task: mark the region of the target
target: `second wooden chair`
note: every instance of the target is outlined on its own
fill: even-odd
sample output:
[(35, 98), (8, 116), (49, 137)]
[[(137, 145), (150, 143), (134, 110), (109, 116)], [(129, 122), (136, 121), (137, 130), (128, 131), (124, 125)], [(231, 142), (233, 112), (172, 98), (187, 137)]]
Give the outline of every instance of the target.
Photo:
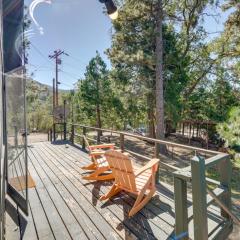
[(113, 149), (115, 148), (115, 144), (110, 144), (94, 145), (90, 145), (86, 136), (83, 136), (90, 158), (91, 156), (92, 163), (89, 165), (82, 167), (82, 169), (87, 170), (93, 171), (92, 173), (87, 176), (84, 176), (83, 179), (88, 180), (93, 180), (97, 181), (106, 180), (110, 180), (114, 179), (114, 177), (111, 171), (108, 163), (104, 155), (106, 151), (106, 150)]
[(108, 193), (100, 198), (100, 200), (105, 200), (110, 198), (117, 194), (123, 190), (133, 194), (137, 196), (136, 200), (132, 208), (129, 213), (130, 218), (140, 210), (150, 201), (156, 190), (155, 183), (155, 175), (158, 168), (159, 159), (153, 159), (142, 168), (138, 168), (134, 167), (128, 154), (119, 152), (114, 150), (108, 150), (105, 154), (107, 160), (112, 171), (115, 181), (112, 187)]

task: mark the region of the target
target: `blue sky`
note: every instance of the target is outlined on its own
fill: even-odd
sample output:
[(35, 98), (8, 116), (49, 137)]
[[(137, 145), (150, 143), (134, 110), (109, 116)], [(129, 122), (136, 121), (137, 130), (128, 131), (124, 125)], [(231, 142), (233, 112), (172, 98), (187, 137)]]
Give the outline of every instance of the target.
[[(34, 78), (39, 82), (51, 85), (55, 74), (55, 66), (52, 60), (48, 60), (48, 55), (53, 53), (54, 50), (59, 49), (63, 50), (71, 56), (62, 56), (62, 65), (60, 66), (59, 81), (62, 83), (60, 88), (65, 89), (72, 89), (75, 82), (84, 74), (85, 68), (90, 59), (95, 55), (98, 49), (110, 69), (110, 62), (104, 54), (104, 50), (111, 46), (111, 32), (112, 28), (111, 21), (103, 12), (103, 5), (97, 0), (52, 0), (52, 4), (41, 3), (35, 8), (34, 15), (37, 22), (44, 30), (44, 34), (41, 35), (37, 26), (33, 22), (31, 29), (34, 34), (29, 38), (32, 44), (29, 51), (29, 73), (34, 72)], [(226, 19), (229, 13), (223, 13), (218, 23), (211, 17), (207, 17), (204, 24), (209, 33), (223, 30), (223, 23)], [(33, 0), (25, 0), (27, 6)], [(213, 12), (209, 8), (207, 12)], [(212, 38), (217, 35), (211, 35)]]
[[(55, 49), (62, 49), (71, 56), (62, 56), (62, 64), (60, 67), (59, 79), (62, 84), (59, 88), (66, 89), (73, 88), (73, 84), (83, 75), (86, 66), (90, 59), (95, 55), (97, 50), (98, 50), (110, 68), (110, 64), (107, 58), (104, 54), (105, 49), (109, 47), (111, 43), (111, 21), (103, 12), (103, 5), (96, 0), (54, 0), (51, 5), (44, 3), (39, 4), (35, 9), (34, 16), (39, 25), (44, 28), (44, 33), (42, 36), (34, 22), (31, 27), (34, 33), (30, 38), (31, 44), (29, 52), (29, 72), (34, 72), (34, 78), (42, 83), (48, 84), (52, 84), (52, 80), (54, 76), (54, 65), (53, 60), (48, 60), (48, 55), (53, 53)], [(26, 5), (33, 1), (26, 0)]]

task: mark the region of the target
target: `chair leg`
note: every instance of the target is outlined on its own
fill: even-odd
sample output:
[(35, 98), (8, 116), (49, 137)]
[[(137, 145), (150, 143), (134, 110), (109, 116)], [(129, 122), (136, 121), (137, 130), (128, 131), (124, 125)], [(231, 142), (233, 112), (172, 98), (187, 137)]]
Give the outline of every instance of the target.
[(149, 193), (145, 196), (140, 194), (137, 198), (135, 203), (133, 207), (132, 208), (129, 213), (129, 217), (132, 217), (134, 215), (139, 211), (150, 201), (156, 190), (154, 187), (153, 189), (151, 189)]
[(90, 164), (91, 165), (81, 167), (81, 169), (86, 170), (96, 170), (96, 165), (97, 164), (94, 163)]
[(110, 191), (106, 194), (102, 196), (101, 196), (100, 200), (102, 201), (108, 199), (109, 199), (120, 192), (122, 190), (119, 188), (114, 184), (111, 188)]
[(109, 180), (113, 180), (114, 178), (113, 174), (111, 173), (103, 175), (100, 174), (102, 174), (109, 170), (108, 168), (100, 168), (94, 171), (94, 172), (87, 176), (82, 177), (83, 179), (88, 180), (102, 181)]

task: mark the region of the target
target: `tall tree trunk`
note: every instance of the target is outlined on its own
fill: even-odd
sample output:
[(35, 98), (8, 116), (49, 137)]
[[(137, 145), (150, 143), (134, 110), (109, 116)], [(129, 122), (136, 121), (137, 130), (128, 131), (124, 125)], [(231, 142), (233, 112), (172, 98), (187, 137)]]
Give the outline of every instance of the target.
[[(158, 0), (157, 7), (157, 11), (156, 32), (156, 138), (162, 140), (163, 140), (165, 136), (164, 129), (165, 131), (164, 122), (164, 92), (163, 88), (164, 84), (163, 73), (163, 31), (162, 27), (163, 23), (163, 15), (162, 0)], [(159, 153), (165, 154), (166, 152), (166, 146), (162, 144), (156, 144), (155, 149), (155, 156), (158, 157)], [(160, 177), (160, 170), (159, 168), (156, 174), (156, 183), (159, 183)]]
[[(98, 128), (102, 128), (101, 116), (100, 103), (99, 105), (100, 99), (100, 92), (99, 79), (96, 79), (97, 94), (97, 98), (96, 111), (97, 129)], [(102, 136), (102, 131), (99, 131), (99, 136)]]
[(101, 113), (99, 104), (97, 104), (96, 109), (97, 123), (97, 128), (102, 128), (101, 117)]
[[(157, 7), (157, 12), (156, 33), (156, 138), (159, 139), (164, 139), (164, 129), (165, 131), (164, 122), (164, 94), (163, 87), (164, 83), (163, 74), (163, 32), (162, 27), (163, 21), (163, 17), (162, 0), (158, 0)], [(164, 151), (164, 147), (160, 145), (160, 146), (156, 147), (156, 154), (160, 154), (158, 153)]]
[(147, 112), (148, 116), (148, 127), (149, 135), (147, 135), (151, 138), (155, 138), (156, 136), (155, 132), (154, 115), (154, 108), (155, 110), (154, 103), (154, 97), (152, 93), (149, 93), (147, 97), (147, 104), (148, 108)]

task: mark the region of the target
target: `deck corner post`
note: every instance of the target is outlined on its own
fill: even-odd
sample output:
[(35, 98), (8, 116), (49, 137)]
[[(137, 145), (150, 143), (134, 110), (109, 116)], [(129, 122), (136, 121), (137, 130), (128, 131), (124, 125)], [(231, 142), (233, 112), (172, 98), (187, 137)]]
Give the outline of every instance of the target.
[(123, 153), (124, 151), (125, 148), (124, 147), (124, 134), (122, 133), (120, 133), (120, 148)]
[(176, 220), (175, 227), (175, 236), (182, 236), (181, 239), (183, 240), (187, 240), (188, 238), (188, 221), (187, 202), (187, 182), (183, 179), (180, 178), (176, 176), (174, 176), (174, 191), (175, 211), (175, 222)]
[(192, 188), (193, 206), (193, 210), (194, 232), (194, 239), (197, 240), (207, 240), (208, 238), (208, 228), (207, 207), (207, 189), (205, 174), (205, 160), (203, 157), (199, 156), (195, 156), (191, 161), (192, 183)]
[[(232, 206), (231, 201), (231, 186), (232, 168), (231, 164), (230, 155), (227, 159), (222, 161), (218, 164), (220, 176), (220, 180), (221, 184), (226, 190), (226, 192), (222, 195), (221, 200), (228, 208), (229, 209), (231, 209)], [(224, 211), (225, 210), (221, 208), (221, 215), (226, 218), (228, 219), (232, 218)]]
[[(86, 144), (84, 138), (82, 140), (82, 149), (85, 150), (86, 148)], [(86, 136), (86, 131), (87, 133), (86, 128), (87, 127), (83, 127), (83, 136), (87, 137)]]

